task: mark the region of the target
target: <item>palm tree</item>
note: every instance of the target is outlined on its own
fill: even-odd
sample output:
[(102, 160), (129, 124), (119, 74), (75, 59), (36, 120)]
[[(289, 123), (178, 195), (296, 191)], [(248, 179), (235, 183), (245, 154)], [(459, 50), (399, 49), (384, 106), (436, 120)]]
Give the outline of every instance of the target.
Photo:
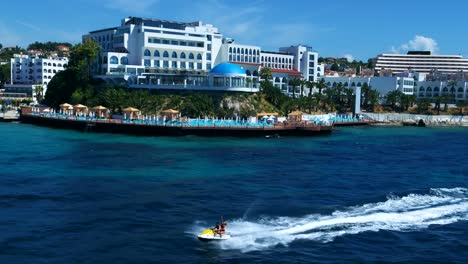
[(301, 80), (295, 77), (293, 77), (290, 81), (290, 85), (293, 86), (293, 98), (297, 97), (294, 95), (296, 95), (295, 93), (297, 85), (298, 87), (301, 83)]
[(441, 96), (437, 96), (435, 97), (434, 98), (435, 108), (437, 111), (437, 115), (441, 114), (440, 113), (440, 106), (442, 99), (442, 97)]
[(271, 68), (267, 67), (263, 67), (260, 71), (260, 77), (265, 81), (272, 79), (272, 73)]
[(300, 93), (301, 97), (305, 95), (303, 93), (304, 91), (304, 86), (307, 85), (307, 80), (303, 79), (300, 79)]
[(401, 102), (401, 98), (402, 98), (401, 94), (404, 94), (400, 91), (396, 90), (389, 92), (386, 97), (387, 101), (387, 103), (391, 104), (391, 107), (393, 111), (395, 111), (396, 105)]
[(309, 87), (309, 92), (308, 96), (310, 97), (312, 96), (312, 92), (313, 88), (318, 84), (315, 82), (309, 81), (307, 81), (306, 85), (308, 89)]
[(322, 94), (322, 89), (327, 87), (327, 86), (324, 79), (321, 79), (317, 85), (317, 87), (319, 90), (319, 94)]
[(461, 100), (456, 103), (458, 104), (456, 104), (459, 109), (459, 114), (462, 115), (463, 115), (463, 113), (466, 106), (467, 108), (468, 104), (468, 101), (464, 100)]
[(44, 88), (39, 82), (38, 84), (34, 86), (34, 94), (35, 92), (37, 102), (39, 103), (43, 100), (43, 96)]

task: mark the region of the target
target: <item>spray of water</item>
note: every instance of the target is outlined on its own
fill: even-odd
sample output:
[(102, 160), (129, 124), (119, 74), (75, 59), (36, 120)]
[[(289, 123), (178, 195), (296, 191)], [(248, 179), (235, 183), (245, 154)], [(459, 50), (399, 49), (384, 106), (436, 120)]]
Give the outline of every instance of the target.
[[(395, 231), (414, 231), (424, 229), (431, 225), (445, 225), (460, 221), (468, 220), (468, 189), (462, 188), (442, 189), (432, 189), (427, 195), (411, 194), (403, 197), (389, 196), (387, 200), (383, 202), (367, 204), (348, 208), (342, 211), (336, 211), (329, 215), (313, 214), (298, 218), (286, 217), (261, 218), (254, 221), (248, 221), (240, 219), (230, 221), (229, 228), (232, 238), (219, 244), (222, 249), (235, 249), (243, 251), (262, 250), (278, 245), (286, 246), (295, 240), (301, 239), (322, 242), (328, 242), (337, 237), (349, 234), (356, 234), (368, 231), (390, 230)], [(191, 232), (195, 234), (204, 228), (198, 221)]]

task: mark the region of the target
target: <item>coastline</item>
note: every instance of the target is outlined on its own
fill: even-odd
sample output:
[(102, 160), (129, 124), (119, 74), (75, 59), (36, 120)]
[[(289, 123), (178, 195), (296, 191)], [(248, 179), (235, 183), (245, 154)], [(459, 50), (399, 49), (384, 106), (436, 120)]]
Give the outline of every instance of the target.
[(418, 126), (418, 123), (422, 121), (424, 125), (422, 126), (433, 127), (468, 127), (468, 116), (462, 115), (425, 115), (411, 114), (389, 113), (366, 113), (362, 115), (378, 122), (371, 125), (384, 126)]

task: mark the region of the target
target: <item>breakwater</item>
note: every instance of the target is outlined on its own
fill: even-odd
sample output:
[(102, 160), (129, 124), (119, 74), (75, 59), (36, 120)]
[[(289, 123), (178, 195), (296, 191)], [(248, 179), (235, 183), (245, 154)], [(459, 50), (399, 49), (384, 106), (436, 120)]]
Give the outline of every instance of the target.
[(426, 126), (468, 126), (468, 116), (460, 115), (427, 115), (411, 114), (389, 113), (365, 113), (363, 115), (370, 119), (380, 122), (386, 123), (393, 124), (401, 123), (411, 121), (418, 122), (419, 120), (423, 120)]

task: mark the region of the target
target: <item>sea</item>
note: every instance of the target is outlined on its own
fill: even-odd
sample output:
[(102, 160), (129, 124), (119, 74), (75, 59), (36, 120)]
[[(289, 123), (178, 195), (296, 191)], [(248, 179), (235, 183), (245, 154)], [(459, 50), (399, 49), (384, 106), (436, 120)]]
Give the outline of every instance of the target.
[[(145, 137), (111, 134), (99, 134), (46, 128), (18, 123), (0, 123), (0, 263), (468, 263), (468, 128), (370, 127), (337, 128), (330, 136), (265, 138)], [(202, 242), (197, 239), (197, 233), (214, 225), (222, 219), (228, 222), (227, 230), (233, 238), (220, 242)]]

